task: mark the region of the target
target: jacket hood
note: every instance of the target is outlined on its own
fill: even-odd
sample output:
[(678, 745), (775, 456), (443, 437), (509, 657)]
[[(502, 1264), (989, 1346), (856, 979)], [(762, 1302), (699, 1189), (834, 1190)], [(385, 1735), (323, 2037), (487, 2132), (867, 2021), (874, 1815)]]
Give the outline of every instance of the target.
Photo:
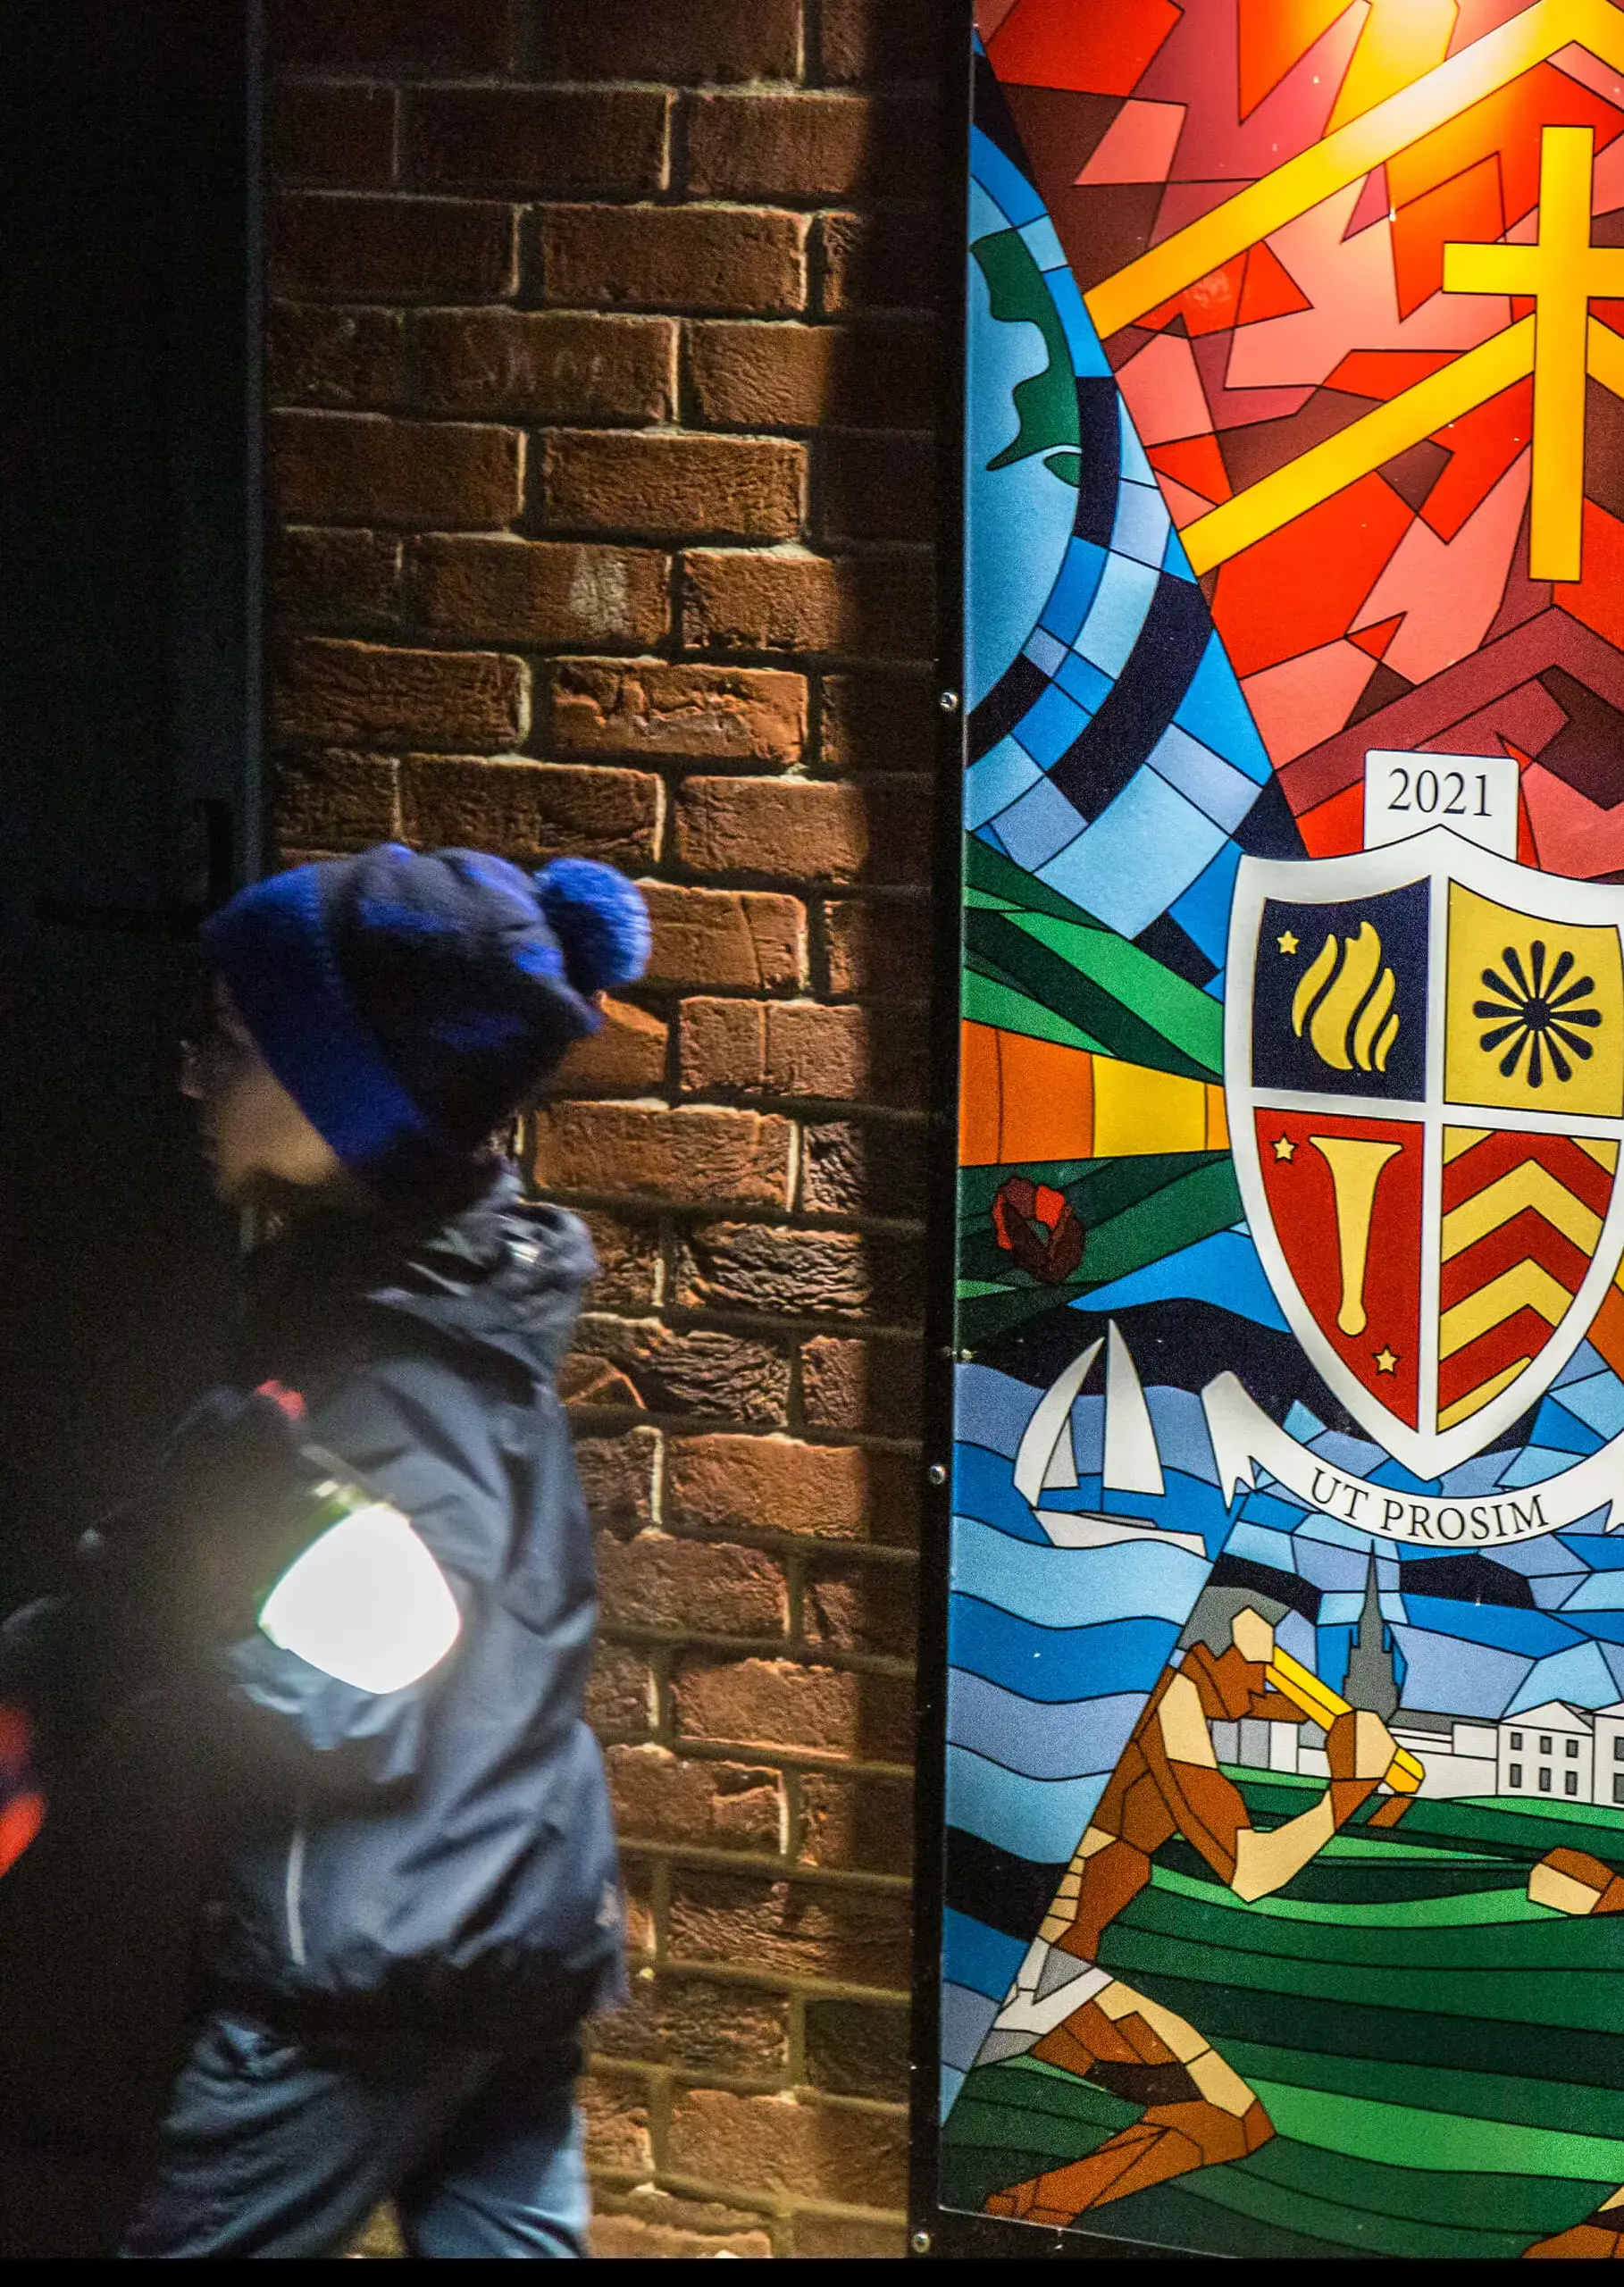
[(375, 1308), (411, 1316), (455, 1343), (509, 1357), (532, 1376), (555, 1374), (569, 1345), (583, 1291), (598, 1268), (588, 1231), (578, 1217), (559, 1207), (526, 1199), (515, 1168), (500, 1161), (471, 1199), (362, 1218), (317, 1208), (255, 1254), (249, 1264), (248, 1319), (255, 1331), (314, 1329), (323, 1314), (342, 1304)]

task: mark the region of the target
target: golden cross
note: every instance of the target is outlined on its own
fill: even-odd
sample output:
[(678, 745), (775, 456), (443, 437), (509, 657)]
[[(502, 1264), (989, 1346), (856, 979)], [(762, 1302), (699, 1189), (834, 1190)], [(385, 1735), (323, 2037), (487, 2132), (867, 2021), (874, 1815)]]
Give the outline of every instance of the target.
[(1547, 126), (1543, 130), (1537, 241), (1531, 245), (1446, 243), (1444, 251), (1444, 291), (1528, 297), (1535, 301), (1533, 462), (1529, 573), (1535, 580), (1576, 581), (1580, 578), (1588, 311), (1595, 298), (1624, 298), (1624, 249), (1597, 248), (1591, 241), (1594, 130), (1590, 127)]

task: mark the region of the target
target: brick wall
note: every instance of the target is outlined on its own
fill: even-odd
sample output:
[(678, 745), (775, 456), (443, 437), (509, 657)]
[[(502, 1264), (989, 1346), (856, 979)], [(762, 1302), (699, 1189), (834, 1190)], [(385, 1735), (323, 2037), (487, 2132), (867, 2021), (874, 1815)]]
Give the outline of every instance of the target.
[(381, 837), (485, 845), (533, 865), (565, 851), (607, 856), (647, 884), (657, 926), (652, 974), (572, 1066), (528, 1144), (539, 1184), (588, 1212), (604, 1263), (570, 1380), (601, 1551), (605, 1629), (594, 1705), (617, 1791), (636, 1949), (632, 2007), (599, 2029), (587, 2094), (604, 2253), (900, 2253), (904, 2181), (913, 1549), (917, 1509), (932, 679), (932, 479), (943, 343), (936, 326), (939, 0), (282, 0), (274, 9), (272, 431), (279, 521), (273, 629), (282, 851), (340, 850)]

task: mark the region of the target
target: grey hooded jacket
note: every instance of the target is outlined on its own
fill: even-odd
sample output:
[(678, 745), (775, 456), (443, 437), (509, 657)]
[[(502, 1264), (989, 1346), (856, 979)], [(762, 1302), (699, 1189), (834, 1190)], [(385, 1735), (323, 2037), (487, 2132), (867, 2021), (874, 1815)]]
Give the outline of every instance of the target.
[(233, 1778), (214, 1981), (264, 2011), (369, 2028), (389, 2022), (466, 2041), (530, 2042), (552, 2038), (619, 1991), (621, 1898), (600, 1751), (582, 1714), (597, 1613), (589, 1525), (555, 1379), (594, 1260), (583, 1226), (565, 1211), (527, 1202), (506, 1169), (479, 1198), (436, 1224), (311, 1219), (269, 1249), (246, 1317), (234, 1381), (239, 1394), (272, 1382), (304, 1402), (294, 1434), (324, 1449), (406, 1516), (452, 1588), (463, 1625), (457, 1644), (418, 1684), (373, 1695), (323, 1672), (254, 1629), (215, 1644), (210, 1668)]

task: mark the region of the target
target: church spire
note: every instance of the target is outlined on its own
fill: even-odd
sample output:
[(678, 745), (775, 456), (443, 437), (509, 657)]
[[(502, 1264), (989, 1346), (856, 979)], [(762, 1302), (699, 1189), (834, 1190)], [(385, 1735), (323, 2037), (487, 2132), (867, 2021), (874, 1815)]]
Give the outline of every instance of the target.
[(1387, 1721), (1398, 1708), (1399, 1694), (1392, 1650), (1385, 1646), (1385, 1631), (1380, 1608), (1376, 1558), (1373, 1548), (1369, 1555), (1364, 1596), (1357, 1638), (1352, 1652), (1344, 1688), (1345, 1696), (1356, 1707), (1367, 1709)]

